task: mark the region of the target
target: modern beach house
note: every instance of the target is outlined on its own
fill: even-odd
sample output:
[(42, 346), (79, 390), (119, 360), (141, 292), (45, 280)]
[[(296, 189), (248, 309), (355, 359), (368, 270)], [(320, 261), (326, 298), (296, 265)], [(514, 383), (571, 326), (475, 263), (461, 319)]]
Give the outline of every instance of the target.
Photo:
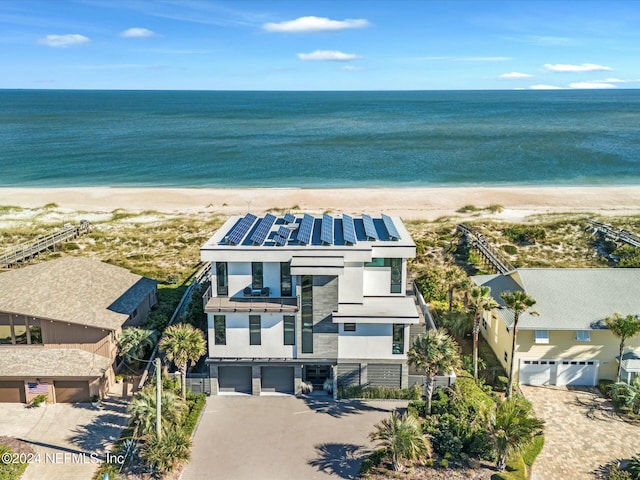
[(472, 277), (476, 284), (490, 287), (492, 296), (500, 306), (490, 312), (485, 312), (481, 327), (481, 332), (507, 371), (511, 356), (513, 313), (506, 308), (500, 294), (506, 291), (524, 291), (536, 300), (536, 304), (519, 318), (515, 360), (516, 378), (521, 384), (587, 386), (597, 385), (598, 379), (615, 379), (618, 363), (622, 361), (622, 380), (630, 381), (640, 373), (640, 336), (627, 340), (623, 359), (619, 358), (619, 339), (605, 326), (604, 319), (617, 314), (640, 316), (640, 269), (626, 268), (521, 268), (504, 275), (483, 275)]
[(419, 323), (419, 314), (414, 297), (407, 294), (407, 259), (415, 257), (416, 247), (400, 218), (383, 215), (375, 218), (370, 216), (292, 215), (276, 216), (269, 213), (261, 217), (250, 214), (231, 218), (201, 247), (201, 260), (211, 263), (211, 287), (203, 297), (208, 318), (208, 360), (212, 394), (227, 393), (261, 394), (278, 393), (299, 393), (303, 381), (320, 390), (327, 379), (343, 384), (362, 384), (406, 387), (408, 383), (407, 355), (410, 325)]

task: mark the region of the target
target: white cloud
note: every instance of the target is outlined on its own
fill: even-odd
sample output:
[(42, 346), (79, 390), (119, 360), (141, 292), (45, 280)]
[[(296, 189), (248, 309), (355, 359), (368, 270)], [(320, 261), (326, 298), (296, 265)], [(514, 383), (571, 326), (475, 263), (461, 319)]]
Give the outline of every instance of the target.
[(305, 16), (293, 20), (276, 23), (272, 22), (263, 24), (263, 29), (269, 32), (292, 33), (301, 33), (318, 32), (335, 31), (356, 28), (364, 28), (370, 26), (369, 20), (363, 19), (356, 19), (334, 20), (325, 17)]
[(345, 65), (340, 67), (341, 70), (350, 71), (358, 71), (365, 70), (361, 67), (358, 67), (353, 65)]
[(499, 78), (510, 79), (533, 78), (533, 75), (524, 73), (516, 72), (509, 72), (511, 73), (506, 73), (499, 76)]
[(90, 40), (88, 37), (78, 34), (71, 34), (59, 35), (51, 34), (53, 35), (48, 35), (38, 40), (38, 43), (44, 45), (52, 47), (65, 47), (84, 44), (90, 42)]
[(615, 84), (600, 82), (575, 82), (569, 84), (570, 87), (576, 89), (607, 89), (616, 88)]
[(614, 70), (611, 67), (587, 63), (579, 65), (567, 64), (545, 64), (544, 67), (548, 70), (556, 72), (582, 72), (605, 71), (610, 71)]
[(362, 58), (355, 54), (346, 53), (338, 51), (324, 50), (317, 50), (310, 53), (298, 53), (297, 55), (300, 60), (307, 61), (348, 61), (357, 59)]
[(156, 36), (156, 33), (152, 31), (145, 28), (134, 27), (128, 29), (118, 34), (122, 37), (129, 38), (148, 38)]
[(603, 81), (603, 82), (610, 83), (625, 83), (630, 81), (616, 78), (608, 78)]
[(540, 84), (538, 85), (533, 85), (529, 87), (530, 89), (535, 90), (560, 90), (564, 88), (562, 87), (550, 85)]

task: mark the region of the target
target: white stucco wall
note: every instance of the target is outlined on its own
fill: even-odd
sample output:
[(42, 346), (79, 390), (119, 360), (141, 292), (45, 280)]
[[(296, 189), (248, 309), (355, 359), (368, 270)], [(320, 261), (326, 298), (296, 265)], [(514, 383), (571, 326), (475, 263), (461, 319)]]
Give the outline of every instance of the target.
[(363, 262), (351, 262), (349, 263), (345, 263), (343, 274), (339, 276), (338, 283), (339, 281), (338, 300), (341, 303), (361, 303), (363, 300)]
[(390, 295), (391, 271), (391, 267), (366, 267), (363, 271), (363, 294), (366, 296), (386, 296)]
[(246, 286), (250, 286), (252, 282), (251, 267), (251, 262), (228, 262), (228, 282), (229, 286), (228, 291), (228, 296), (234, 296), (238, 295), (242, 296), (242, 291)]
[[(399, 359), (406, 358), (406, 355), (392, 354), (392, 324), (375, 324), (357, 323), (355, 332), (344, 332), (344, 324), (340, 324), (338, 340), (338, 355), (340, 359), (346, 359), (350, 358), (357, 359)], [(405, 327), (405, 354), (409, 337), (409, 327)]]
[(287, 358), (295, 358), (295, 346), (284, 345), (283, 314), (279, 313), (274, 314), (264, 312), (260, 314), (261, 320), (261, 345), (250, 345), (249, 324), (249, 313), (226, 313), (226, 345), (215, 345), (214, 314), (208, 313), (209, 357), (249, 357), (262, 358), (266, 357)]
[(263, 287), (269, 287), (270, 291), (269, 295), (275, 297), (280, 297), (280, 262), (264, 262), (263, 265)]

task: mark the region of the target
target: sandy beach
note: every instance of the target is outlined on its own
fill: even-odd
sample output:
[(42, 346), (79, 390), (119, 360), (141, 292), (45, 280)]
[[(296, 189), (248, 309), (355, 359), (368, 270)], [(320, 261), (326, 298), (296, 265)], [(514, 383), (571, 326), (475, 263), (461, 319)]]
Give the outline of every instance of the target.
[(120, 208), (138, 211), (151, 210), (166, 212), (206, 212), (230, 215), (248, 212), (261, 213), (274, 208), (315, 213), (329, 210), (338, 213), (383, 212), (410, 220), (422, 219), (429, 220), (456, 214), (457, 210), (466, 205), (485, 208), (491, 205), (502, 205), (503, 211), (492, 216), (509, 220), (518, 220), (535, 213), (590, 212), (606, 215), (621, 215), (640, 214), (640, 186), (604, 186), (600, 187), (476, 187), (404, 188), (295, 189), (291, 188), (232, 189), (184, 188), (119, 188), (97, 187), (59, 188), (0, 188), (0, 205), (13, 205), (32, 208), (55, 203), (61, 208), (90, 212), (108, 212)]

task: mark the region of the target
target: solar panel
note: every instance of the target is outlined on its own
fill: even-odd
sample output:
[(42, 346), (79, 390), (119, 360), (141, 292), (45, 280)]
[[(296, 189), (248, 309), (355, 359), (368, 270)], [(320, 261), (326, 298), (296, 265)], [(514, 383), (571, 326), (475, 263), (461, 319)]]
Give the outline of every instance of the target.
[(282, 246), (286, 245), (286, 239), (278, 235), (275, 235), (273, 239), (276, 244), (280, 246)]
[(389, 237), (393, 240), (399, 240), (400, 236), (393, 222), (392, 218), (384, 214), (382, 214), (382, 219), (387, 230)]
[(251, 236), (250, 239), (254, 244), (258, 245), (262, 245), (275, 221), (276, 221), (276, 217), (271, 214), (266, 214), (264, 218), (260, 222), (257, 228)]
[(344, 241), (350, 244), (355, 245), (357, 241), (356, 236), (354, 222), (352, 217), (343, 213), (342, 220)]
[(305, 244), (309, 244), (311, 240), (311, 237), (315, 218), (309, 214), (305, 214), (298, 230), (298, 234), (297, 238), (299, 242)]
[(334, 224), (332, 216), (327, 214), (323, 214), (322, 222), (321, 235), (321, 240), (326, 244), (332, 245), (334, 240), (333, 231), (333, 226)]
[(281, 226), (276, 233), (276, 235), (277, 235), (285, 239), (285, 240), (288, 239), (289, 236), (291, 231), (290, 229), (284, 226)]
[(366, 234), (368, 239), (379, 240), (378, 234), (372, 219), (369, 215), (362, 214), (362, 218), (364, 225)]
[(287, 213), (284, 217), (284, 222), (288, 224), (296, 222), (295, 221), (295, 216), (290, 213)]
[(227, 236), (227, 242), (231, 244), (236, 245), (240, 244), (242, 240), (253, 224), (257, 218), (255, 215), (249, 213), (231, 230)]

